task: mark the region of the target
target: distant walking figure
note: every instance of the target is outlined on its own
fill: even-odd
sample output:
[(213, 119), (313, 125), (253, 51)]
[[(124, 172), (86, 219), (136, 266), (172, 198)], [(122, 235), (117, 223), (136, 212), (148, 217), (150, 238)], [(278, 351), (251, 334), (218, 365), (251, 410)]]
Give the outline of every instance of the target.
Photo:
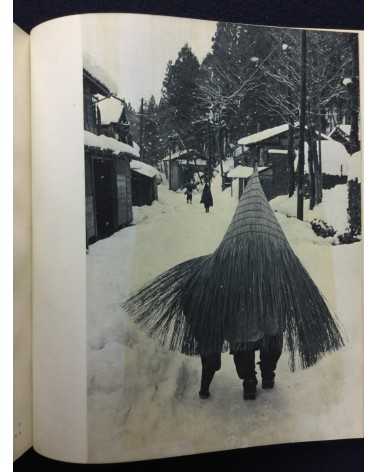
[(187, 204), (192, 204), (192, 195), (193, 191), (191, 186), (188, 185), (186, 190), (185, 192)]
[(211, 192), (210, 187), (208, 183), (206, 183), (203, 190), (200, 203), (201, 203), (204, 205), (206, 213), (210, 212), (209, 211), (209, 208), (213, 206), (213, 198)]

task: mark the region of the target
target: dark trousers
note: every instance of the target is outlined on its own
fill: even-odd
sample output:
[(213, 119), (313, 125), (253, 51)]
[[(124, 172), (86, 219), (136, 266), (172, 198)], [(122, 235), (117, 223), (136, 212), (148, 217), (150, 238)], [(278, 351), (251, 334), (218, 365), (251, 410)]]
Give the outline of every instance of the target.
[(207, 392), (212, 381), (216, 371), (220, 370), (221, 366), (221, 353), (213, 353), (215, 354), (201, 355), (202, 370), (201, 383), (201, 392)]
[[(237, 373), (240, 379), (245, 380), (256, 380), (255, 361), (255, 350), (260, 350), (260, 367), (263, 380), (274, 380), (277, 363), (282, 353), (283, 343), (283, 335), (276, 336), (267, 336), (259, 343), (255, 349), (240, 351), (236, 351), (232, 352)], [(207, 391), (212, 381), (216, 371), (220, 370), (221, 366), (221, 353), (206, 355), (201, 355), (202, 368), (201, 387), (201, 391)]]

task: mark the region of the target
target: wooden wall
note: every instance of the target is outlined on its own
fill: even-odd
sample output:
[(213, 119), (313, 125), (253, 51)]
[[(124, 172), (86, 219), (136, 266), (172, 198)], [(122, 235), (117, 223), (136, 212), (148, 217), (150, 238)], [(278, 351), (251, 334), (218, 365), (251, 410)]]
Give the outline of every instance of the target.
[(85, 146), (85, 176), (86, 220), (86, 237), (87, 245), (112, 234), (121, 228), (130, 224), (133, 218), (132, 209), (132, 192), (131, 173), (129, 160), (127, 156), (123, 155), (116, 156), (110, 151), (103, 151), (97, 148)]

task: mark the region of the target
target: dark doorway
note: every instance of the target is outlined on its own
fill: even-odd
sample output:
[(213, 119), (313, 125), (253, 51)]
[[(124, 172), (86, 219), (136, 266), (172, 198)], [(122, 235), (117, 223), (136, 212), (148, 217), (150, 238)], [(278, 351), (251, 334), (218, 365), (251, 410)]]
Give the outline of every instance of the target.
[(94, 159), (94, 180), (95, 188), (96, 210), (98, 237), (99, 239), (104, 238), (110, 235), (114, 232), (114, 206), (113, 183), (113, 170), (112, 161), (103, 159)]

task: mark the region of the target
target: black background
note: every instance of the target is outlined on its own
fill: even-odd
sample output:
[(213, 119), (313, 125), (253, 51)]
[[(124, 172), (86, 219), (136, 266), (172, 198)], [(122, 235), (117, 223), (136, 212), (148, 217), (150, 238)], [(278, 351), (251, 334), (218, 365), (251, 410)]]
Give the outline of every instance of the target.
[(250, 23), (260, 25), (322, 28), (363, 29), (363, 0), (357, 0), (14, 0), (14, 21), (22, 28), (29, 32), (35, 25), (52, 18), (73, 14), (96, 12), (133, 12), (208, 19)]
[[(27, 32), (40, 23), (56, 17), (74, 14), (96, 12), (113, 12), (144, 13), (250, 23), (258, 25), (323, 28), (352, 29), (363, 29), (363, 0), (192, 0), (123, 0), (14, 0), (14, 22)], [(231, 471), (260, 472), (276, 471), (305, 472), (350, 472), (363, 471), (363, 440), (345, 440), (301, 443), (250, 448), (151, 461), (98, 465), (78, 465), (59, 462), (44, 458), (31, 449), (15, 462), (14, 470), (84, 471), (123, 470), (138, 472), (149, 470), (156, 472), (161, 470), (178, 472), (184, 469), (227, 469)]]

